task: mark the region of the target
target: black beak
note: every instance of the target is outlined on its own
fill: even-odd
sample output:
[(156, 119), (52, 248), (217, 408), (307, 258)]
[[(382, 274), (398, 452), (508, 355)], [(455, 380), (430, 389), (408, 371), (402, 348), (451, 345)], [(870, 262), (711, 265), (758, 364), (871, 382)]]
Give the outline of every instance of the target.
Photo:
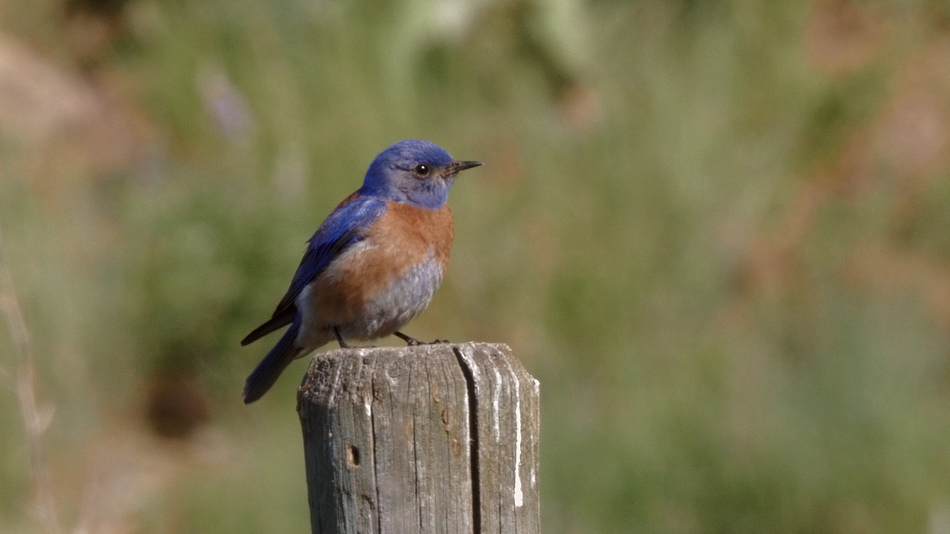
[(446, 175), (454, 175), (460, 171), (480, 166), (483, 164), (477, 161), (452, 161), (448, 166)]

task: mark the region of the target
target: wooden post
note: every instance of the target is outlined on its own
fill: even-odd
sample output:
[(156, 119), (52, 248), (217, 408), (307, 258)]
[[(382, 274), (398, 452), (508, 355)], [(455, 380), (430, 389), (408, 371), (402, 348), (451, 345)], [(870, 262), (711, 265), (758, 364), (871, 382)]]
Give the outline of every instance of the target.
[(506, 345), (470, 343), (425, 345), (401, 348), (363, 348), (334, 350), (315, 356), (298, 393), (298, 410), (302, 424), (312, 530), (314, 534), (400, 533), (513, 533), (536, 534), (540, 532), (538, 480), (539, 383), (528, 374)]

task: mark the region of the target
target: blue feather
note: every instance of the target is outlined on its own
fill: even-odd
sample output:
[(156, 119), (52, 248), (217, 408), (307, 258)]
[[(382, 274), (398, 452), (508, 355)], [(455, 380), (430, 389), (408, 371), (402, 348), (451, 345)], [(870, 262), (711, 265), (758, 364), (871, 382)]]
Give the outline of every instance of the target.
[(278, 312), (285, 306), (292, 305), (299, 293), (321, 273), (347, 248), (363, 239), (369, 227), (386, 212), (386, 202), (379, 199), (360, 196), (343, 205), (333, 212), (310, 239), (308, 248), (295, 274), (287, 293), (277, 308)]
[(301, 291), (326, 269), (328, 265), (350, 246), (364, 239), (367, 229), (386, 212), (386, 204), (384, 200), (360, 196), (356, 196), (334, 210), (311, 238), (306, 251), (287, 291), (275, 309), (270, 320), (259, 326), (241, 341), (242, 347), (290, 323), (296, 315), (295, 301)]
[(278, 342), (247, 378), (243, 394), (245, 405), (254, 402), (266, 393), (276, 381), (282, 372), (298, 355), (302, 349), (296, 346), (295, 342), (300, 326), (300, 318), (298, 314), (293, 321), (290, 328), (286, 331)]

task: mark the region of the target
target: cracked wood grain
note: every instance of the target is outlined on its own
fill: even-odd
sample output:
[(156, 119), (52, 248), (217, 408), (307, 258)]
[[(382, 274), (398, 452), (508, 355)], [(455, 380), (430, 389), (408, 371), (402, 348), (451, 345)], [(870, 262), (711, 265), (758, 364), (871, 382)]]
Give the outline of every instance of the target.
[(363, 348), (334, 350), (315, 356), (298, 393), (298, 407), (303, 433), (312, 529), (314, 533), (403, 533), (410, 532), (483, 533), (540, 533), (538, 490), (539, 387), (505, 345), (468, 343), (428, 345), (399, 348)]

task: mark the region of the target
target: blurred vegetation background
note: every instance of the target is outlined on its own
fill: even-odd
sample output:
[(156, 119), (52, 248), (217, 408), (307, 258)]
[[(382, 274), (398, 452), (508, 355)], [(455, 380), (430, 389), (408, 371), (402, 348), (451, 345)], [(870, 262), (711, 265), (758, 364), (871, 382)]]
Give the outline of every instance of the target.
[(269, 314), (297, 266), (304, 242), (337, 202), (357, 187), (373, 155), (397, 139), (426, 138), (486, 166), (459, 180), (450, 198), (458, 227), (452, 267), (431, 308), (407, 330), (416, 337), (506, 342), (542, 384), (542, 514), (549, 533), (671, 532), (950, 533), (950, 3), (945, 1), (553, 0), (204, 0), (2, 0), (0, 18), (0, 310), (0, 531), (94, 533), (307, 532), (309, 520), (294, 392), (307, 364), (297, 362), (261, 402), (246, 408), (239, 399), (243, 381), (268, 346), (238, 347), (239, 339)]

